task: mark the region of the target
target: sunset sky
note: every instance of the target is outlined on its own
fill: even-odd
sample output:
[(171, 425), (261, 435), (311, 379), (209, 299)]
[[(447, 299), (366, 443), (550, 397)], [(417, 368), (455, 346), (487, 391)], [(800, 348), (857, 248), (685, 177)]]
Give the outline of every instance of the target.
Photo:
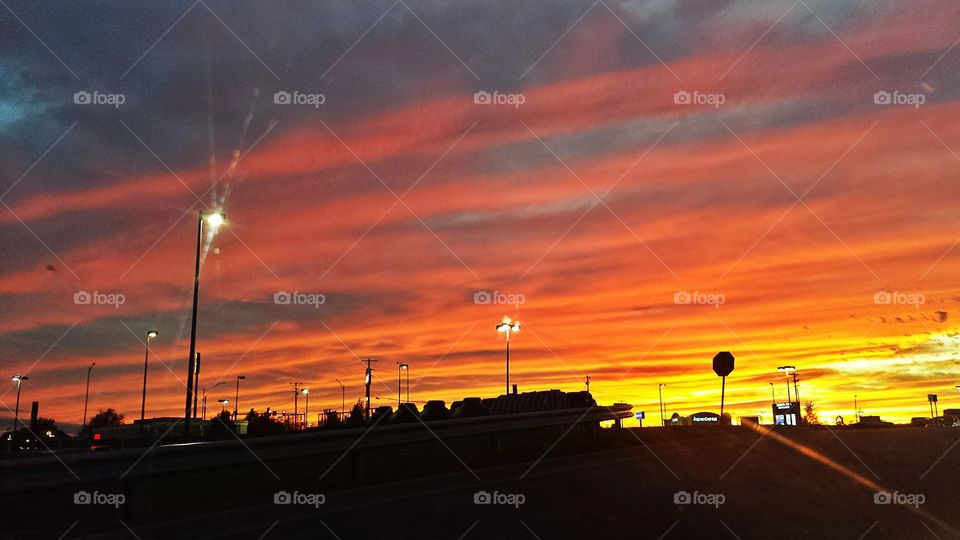
[[(20, 415), (39, 399), (40, 413), (66, 426), (81, 422), (86, 371), (94, 361), (89, 409), (116, 408), (130, 421), (139, 417), (145, 332), (156, 328), (149, 368), (147, 417), (182, 415), (198, 211), (222, 207), (228, 223), (208, 242), (201, 275), (198, 347), (202, 357), (201, 387), (227, 381), (207, 399), (233, 398), (236, 375), (244, 375), (239, 408), (293, 409), (292, 381), (311, 387), (311, 411), (341, 407), (337, 378), (345, 383), (347, 406), (363, 393), (363, 358), (377, 358), (373, 393), (389, 406), (396, 395), (396, 361), (410, 363), (413, 401), (503, 393), (504, 343), (494, 326), (506, 315), (524, 326), (511, 340), (511, 376), (521, 390), (582, 390), (587, 373), (598, 402), (629, 401), (656, 423), (658, 382), (663, 384), (668, 413), (719, 410), (720, 382), (710, 368), (716, 351), (733, 351), (738, 365), (727, 381), (727, 411), (770, 419), (771, 381), (780, 401), (787, 392), (777, 365), (797, 366), (802, 401), (813, 400), (825, 422), (852, 417), (855, 394), (864, 412), (897, 422), (928, 414), (927, 393), (940, 394), (940, 408), (960, 408), (960, 247), (960, 7), (955, 2), (831, 1), (427, 1), (262, 3), (225, 1), (42, 4), (10, 0), (0, 11), (0, 358), (5, 377), (25, 373)], [(324, 296), (321, 305), (277, 304), (280, 291)], [(119, 306), (75, 303), (81, 292), (123, 296)], [(0, 418), (11, 418), (17, 385), (6, 383)], [(477, 303), (474, 298), (493, 292), (514, 304)], [(283, 103), (283, 92), (315, 103)]]

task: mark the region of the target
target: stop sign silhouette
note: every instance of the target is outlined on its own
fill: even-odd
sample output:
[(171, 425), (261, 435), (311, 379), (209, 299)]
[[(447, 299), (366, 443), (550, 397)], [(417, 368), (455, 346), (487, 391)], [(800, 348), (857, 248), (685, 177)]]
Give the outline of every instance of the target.
[(734, 356), (729, 352), (724, 351), (717, 353), (713, 359), (713, 370), (718, 376), (725, 377), (729, 375), (734, 370)]

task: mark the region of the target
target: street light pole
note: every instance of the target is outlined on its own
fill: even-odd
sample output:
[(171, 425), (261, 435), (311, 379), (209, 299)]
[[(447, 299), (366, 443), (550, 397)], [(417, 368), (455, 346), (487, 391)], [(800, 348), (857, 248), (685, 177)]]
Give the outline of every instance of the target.
[(97, 364), (94, 362), (89, 366), (88, 371), (86, 386), (84, 406), (83, 421), (81, 425), (81, 431), (86, 424), (87, 413), (87, 409), (89, 394), (89, 390), (91, 374), (92, 368)]
[[(203, 401), (202, 419), (206, 421), (206, 408), (207, 398), (206, 400), (208, 389), (204, 386), (203, 392), (202, 403)], [(219, 386), (226, 383), (224, 381), (220, 381), (213, 385), (209, 390), (213, 390)]]
[(145, 348), (145, 353), (144, 368), (142, 392), (141, 414), (140, 421), (140, 436), (143, 436), (145, 413), (145, 402), (147, 378), (147, 372), (149, 353), (149, 348), (150, 340), (158, 335), (157, 330), (150, 330), (146, 333)]
[(511, 334), (519, 331), (521, 327), (519, 321), (513, 321), (508, 317), (505, 316), (502, 320), (502, 322), (496, 326), (497, 332), (505, 334), (506, 344), (506, 394), (510, 395), (509, 361), (510, 363), (510, 338)]
[(236, 382), (236, 388), (234, 414), (234, 422), (238, 421), (238, 414), (239, 392), (239, 386), (241, 380), (245, 380), (245, 376), (238, 374)]
[(17, 396), (16, 401), (15, 414), (13, 424), (13, 431), (16, 432), (19, 419), (19, 405), (21, 389), (22, 382), (29, 379), (29, 377), (20, 375), (14, 375), (11, 380), (17, 382)]
[(776, 405), (774, 383), (770, 381), (771, 393), (772, 405)]
[(301, 391), (305, 396), (305, 406), (304, 419), (302, 423), (305, 428), (309, 428), (309, 389), (304, 387)]
[(197, 318), (199, 290), (199, 284), (202, 242), (203, 224), (206, 220), (214, 232), (225, 220), (224, 214), (217, 212), (206, 213), (201, 210), (198, 215), (198, 222), (196, 252), (192, 309), (190, 343), (188, 360), (186, 401), (184, 419), (184, 429), (185, 435), (190, 435), (191, 404), (193, 396), (193, 386), (189, 383), (193, 379), (195, 366)]
[(335, 379), (336, 381), (339, 385), (341, 389), (342, 402), (341, 411), (341, 416), (345, 416), (345, 388), (341, 381), (339, 379)]
[(665, 426), (665, 417), (664, 419), (665, 412), (663, 402), (662, 390), (666, 385), (662, 383), (658, 387), (659, 397), (660, 408), (661, 426)]
[(398, 370), (398, 411), (401, 404), (401, 394), (402, 386), (401, 379), (402, 371), (407, 370), (407, 400), (409, 403), (409, 365), (401, 362), (397, 362)]
[(401, 403), (401, 392), (402, 388), (401, 383), (401, 376), (402, 362), (396, 362), (398, 369), (398, 386), (397, 393), (398, 391), (397, 406), (397, 410), (399, 410)]

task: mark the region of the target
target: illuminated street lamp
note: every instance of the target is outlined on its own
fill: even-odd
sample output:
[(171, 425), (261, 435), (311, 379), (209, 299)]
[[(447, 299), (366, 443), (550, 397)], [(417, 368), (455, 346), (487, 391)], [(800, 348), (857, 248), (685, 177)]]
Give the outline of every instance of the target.
[(309, 427), (308, 417), (309, 411), (309, 388), (304, 388), (300, 391), (305, 397), (306, 402), (305, 403), (305, 409), (303, 423), (304, 427), (308, 429)]
[(22, 382), (29, 379), (29, 377), (17, 374), (10, 379), (17, 383), (17, 393), (15, 413), (13, 425), (13, 431), (16, 431), (18, 422), (20, 394)]
[(210, 235), (214, 234), (225, 221), (225, 215), (219, 211), (205, 212), (201, 210), (198, 214), (198, 222), (193, 297), (191, 326), (190, 343), (188, 361), (186, 401), (184, 417), (185, 421), (184, 425), (185, 434), (189, 435), (189, 429), (191, 414), (191, 404), (193, 397), (193, 386), (188, 382), (193, 379), (195, 367), (196, 341), (197, 318), (199, 289), (199, 283), (203, 226), (206, 221), (210, 229)]
[(147, 378), (147, 370), (149, 354), (149, 348), (150, 340), (158, 336), (158, 332), (155, 330), (150, 330), (146, 332), (145, 349), (145, 354), (144, 369), (142, 393), (141, 413), (140, 422), (140, 435), (143, 436), (145, 412), (145, 402)]
[(221, 399), (217, 401), (222, 404), (222, 409), (221, 416), (225, 411), (225, 407), (229, 402), (229, 400), (227, 399)]
[(667, 384), (660, 383), (658, 389), (659, 395), (660, 409), (661, 425), (662, 427), (666, 425), (664, 415), (665, 417), (665, 412), (663, 402), (662, 390)]
[(241, 375), (237, 375), (236, 385), (235, 404), (233, 416), (235, 423), (238, 419), (238, 414), (239, 392), (239, 386), (241, 380), (245, 380), (245, 376)]
[(407, 400), (409, 403), (409, 365), (405, 363), (400, 362), (396, 362), (398, 369), (398, 411), (401, 404), (401, 392), (402, 386), (401, 379), (401, 375), (403, 371), (407, 371)]
[(510, 355), (510, 337), (512, 333), (519, 332), (521, 327), (519, 321), (513, 321), (508, 317), (505, 316), (502, 320), (502, 322), (496, 326), (498, 333), (504, 333), (506, 340), (506, 394), (510, 395), (509, 363)]
[(785, 374), (786, 378), (786, 382), (788, 393), (788, 403), (792, 403), (792, 400), (790, 392), (790, 378), (791, 374), (795, 372), (796, 369), (795, 366), (781, 366), (777, 368), (777, 369)]

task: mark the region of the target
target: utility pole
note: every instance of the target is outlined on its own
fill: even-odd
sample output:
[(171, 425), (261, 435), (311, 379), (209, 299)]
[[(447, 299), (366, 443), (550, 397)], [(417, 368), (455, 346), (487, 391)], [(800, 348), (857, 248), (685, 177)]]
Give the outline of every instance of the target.
[(294, 415), (294, 420), (295, 424), (299, 422), (298, 417), (299, 419), (298, 412), (298, 398), (300, 391), (299, 385), (304, 384), (301, 382), (294, 382), (290, 384), (294, 385), (295, 410)]
[(857, 423), (859, 423), (859, 418), (860, 418), (858, 405), (857, 404), (857, 395), (855, 394), (854, 396), (855, 416), (857, 420)]
[(367, 366), (365, 372), (365, 394), (366, 398), (365, 409), (365, 419), (370, 420), (371, 396), (372, 370), (371, 363), (378, 361), (369, 358), (366, 360)]
[(589, 374), (587, 376), (586, 374), (586, 379), (585, 383), (586, 387), (586, 392), (590, 393), (590, 384), (591, 378)]
[(798, 382), (798, 376), (796, 371), (794, 371), (792, 375), (793, 375), (794, 389), (794, 395), (796, 399), (797, 402), (800, 403), (800, 401), (797, 380)]
[(198, 411), (197, 407), (198, 397), (200, 365), (201, 356), (199, 351), (196, 354), (195, 368), (193, 386), (193, 411), (192, 418), (196, 420)]

